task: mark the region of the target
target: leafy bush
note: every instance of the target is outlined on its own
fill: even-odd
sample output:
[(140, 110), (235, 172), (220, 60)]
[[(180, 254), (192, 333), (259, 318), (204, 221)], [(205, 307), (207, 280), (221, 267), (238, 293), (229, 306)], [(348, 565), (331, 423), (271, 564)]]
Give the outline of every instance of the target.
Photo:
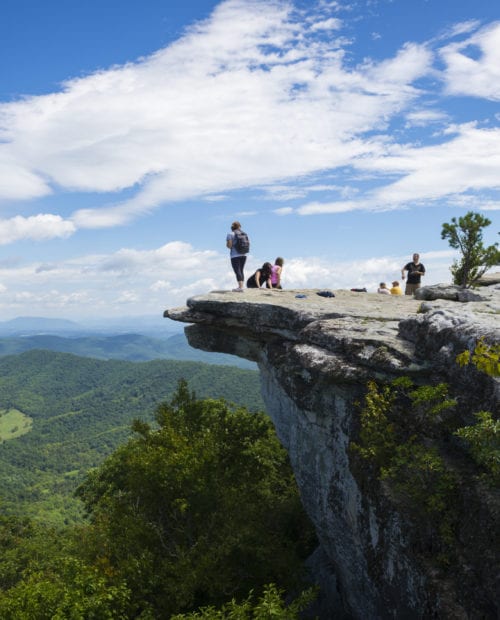
[(249, 597), (240, 603), (234, 600), (224, 605), (219, 609), (212, 607), (206, 607), (197, 612), (172, 616), (170, 620), (298, 620), (302, 611), (314, 600), (315, 594), (313, 589), (308, 589), (292, 602), (287, 604), (284, 601), (284, 592), (278, 589), (273, 583), (265, 587), (262, 595), (256, 601), (252, 592)]
[[(482, 411), (475, 414), (479, 421), (476, 425), (463, 427), (457, 430), (455, 434), (467, 441), (472, 458), (481, 466), (485, 468), (489, 475), (484, 478), (492, 485), (500, 485), (500, 420), (494, 420), (490, 412)], [(457, 362), (462, 366), (472, 363), (477, 369), (493, 377), (500, 376), (500, 344), (488, 345), (481, 339), (477, 343), (472, 355), (468, 350), (457, 356)]]
[(461, 367), (471, 363), (479, 370), (491, 376), (495, 377), (500, 376), (500, 344), (487, 345), (482, 338), (477, 343), (475, 348), (472, 354), (467, 350), (457, 356), (456, 361)]
[(468, 442), (470, 452), (475, 461), (489, 472), (490, 476), (489, 481), (493, 484), (500, 485), (500, 420), (493, 420), (490, 412), (482, 411), (475, 414), (479, 421), (476, 425), (463, 427), (457, 430), (455, 434)]
[(376, 467), (378, 477), (387, 482), (401, 505), (420, 517), (433, 530), (437, 531), (442, 542), (447, 545), (452, 542), (454, 529), (456, 480), (435, 447), (429, 446), (428, 436), (432, 434), (432, 426), (443, 415), (455, 407), (456, 400), (448, 398), (448, 389), (445, 384), (415, 387), (409, 378), (403, 377), (387, 385), (379, 386), (374, 382), (369, 382), (360, 417), (361, 425), (358, 443), (351, 443), (352, 450)]

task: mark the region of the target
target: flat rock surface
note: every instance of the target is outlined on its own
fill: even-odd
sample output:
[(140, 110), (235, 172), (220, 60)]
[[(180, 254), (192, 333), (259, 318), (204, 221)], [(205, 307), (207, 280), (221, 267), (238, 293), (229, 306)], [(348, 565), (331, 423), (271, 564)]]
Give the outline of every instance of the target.
[[(345, 290), (339, 290), (331, 291), (336, 297), (324, 297), (317, 294), (324, 289), (299, 289), (289, 290), (245, 289), (243, 293), (228, 291), (212, 291), (204, 295), (196, 296), (189, 299), (187, 304), (190, 309), (196, 311), (206, 311), (214, 312), (217, 306), (224, 307), (224, 314), (231, 314), (231, 305), (236, 304), (240, 305), (283, 308), (296, 313), (310, 316), (311, 320), (326, 318), (332, 315), (370, 316), (376, 318), (398, 319), (408, 314), (417, 312), (421, 302), (408, 296), (393, 296), (370, 293), (358, 293)], [(175, 319), (179, 312), (185, 312), (188, 308), (179, 308), (166, 311), (165, 316)]]
[(243, 323), (251, 323), (257, 319), (264, 320), (281, 315), (294, 316), (302, 326), (312, 321), (337, 317), (368, 318), (386, 321), (398, 321), (420, 313), (440, 309), (469, 316), (482, 317), (500, 326), (500, 289), (481, 289), (481, 301), (464, 303), (443, 299), (438, 299), (431, 301), (422, 301), (409, 296), (396, 296), (373, 293), (359, 293), (346, 290), (338, 290), (332, 291), (335, 296), (331, 298), (318, 295), (321, 289), (274, 290), (264, 289), (245, 289), (243, 293), (228, 291), (214, 291), (188, 299), (186, 307), (166, 310), (164, 316), (176, 320), (187, 322), (206, 322), (209, 315), (230, 318), (237, 318)]

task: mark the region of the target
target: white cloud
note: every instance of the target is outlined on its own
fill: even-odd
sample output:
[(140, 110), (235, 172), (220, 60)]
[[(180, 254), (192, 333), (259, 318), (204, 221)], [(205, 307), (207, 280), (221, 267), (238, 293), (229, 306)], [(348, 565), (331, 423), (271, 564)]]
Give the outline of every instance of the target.
[(0, 143), (0, 200), (16, 200), (29, 199), (41, 197), (50, 193), (50, 189), (47, 183), (41, 176), (30, 170), (26, 166), (22, 161), (17, 161), (13, 153), (8, 151), (9, 147)]
[(500, 21), (479, 31), (464, 41), (452, 43), (441, 49), (441, 56), (446, 65), (444, 76), (447, 92), (452, 95), (469, 95), (499, 101), (500, 97)]
[(159, 280), (150, 285), (150, 289), (154, 292), (169, 290), (172, 286), (170, 282), (168, 281), (163, 280)]
[[(369, 292), (375, 292), (380, 281), (392, 282), (394, 280), (400, 280), (402, 266), (411, 260), (410, 256), (381, 256), (353, 261), (336, 261), (335, 264), (316, 257), (296, 258), (285, 262), (282, 280), (285, 288), (325, 288), (338, 289), (367, 288)], [(432, 284), (451, 281), (449, 268), (455, 255), (453, 251), (436, 251), (432, 252), (421, 252), (421, 260), (426, 266), (426, 272), (425, 280), (427, 284)]]
[(339, 201), (337, 202), (322, 203), (318, 202), (311, 202), (301, 206), (296, 211), (301, 215), (311, 215), (333, 213), (340, 213), (363, 209), (369, 208), (371, 206), (365, 202), (343, 201)]
[[(50, 269), (41, 269), (41, 263), (28, 263), (15, 266), (0, 266), (0, 311), (3, 316), (25, 313), (28, 305), (36, 308), (38, 314), (79, 318), (102, 316), (115, 316), (126, 307), (129, 314), (161, 314), (165, 308), (184, 305), (188, 297), (214, 290), (228, 290), (234, 287), (234, 276), (226, 254), (202, 251), (182, 242), (173, 242), (150, 251), (142, 251), (126, 248), (112, 254), (90, 255), (52, 264)], [(402, 265), (410, 260), (410, 256), (382, 256), (352, 261), (330, 261), (314, 256), (286, 259), (283, 274), (284, 288), (344, 288), (365, 287), (374, 292), (380, 281), (391, 281), (399, 277)], [(454, 253), (450, 251), (421, 251), (421, 258), (427, 269), (426, 283), (450, 282), (449, 269)], [(262, 263), (262, 257), (249, 256), (245, 271), (248, 276)]]
[(311, 201), (297, 208), (296, 212), (301, 215), (309, 215), (345, 212), (359, 210), (386, 211), (421, 202), (443, 199), (472, 208), (493, 209), (498, 202), (480, 195), (468, 195), (467, 192), (494, 191), (500, 189), (500, 129), (481, 129), (472, 124), (450, 127), (447, 132), (452, 135), (449, 140), (433, 146), (416, 147), (412, 146), (387, 145), (386, 156), (360, 158), (355, 165), (359, 170), (372, 171), (389, 176), (398, 176), (397, 180), (366, 193), (358, 200), (342, 200), (326, 202)]
[(491, 189), (500, 188), (500, 178), (498, 174), (500, 167), (500, 129), (479, 129), (472, 124), (455, 127), (457, 134), (449, 141), (438, 145), (419, 148), (394, 148), (391, 156), (371, 162), (365, 161), (360, 164), (369, 168), (373, 167), (380, 171), (403, 173), (402, 178), (392, 184), (382, 188), (373, 194), (374, 201), (379, 204), (403, 203), (420, 200), (434, 199), (471, 190)]
[[(408, 45), (393, 58), (351, 69), (342, 66), (342, 42), (317, 38), (314, 29), (341, 28), (341, 22), (318, 14), (312, 22), (299, 19), (288, 4), (229, 0), (217, 6), (210, 18), (192, 28), (178, 41), (143, 60), (66, 82), (61, 92), (0, 105), (0, 133), (5, 161), (16, 162), (18, 173), (31, 180), (16, 197), (37, 196), (57, 187), (80, 191), (95, 191), (111, 195), (129, 188), (136, 193), (128, 200), (104, 199), (101, 209), (80, 209), (71, 216), (75, 226), (85, 229), (121, 225), (161, 204), (191, 197), (216, 196), (234, 189), (270, 183), (348, 164), (355, 157), (372, 153), (374, 142), (360, 139), (361, 133), (383, 127), (391, 115), (399, 111), (419, 94), (411, 83), (428, 71), (432, 56), (424, 46)], [(15, 185), (4, 187), (4, 196), (15, 197)]]
[(75, 230), (75, 225), (71, 222), (63, 220), (60, 216), (48, 214), (39, 214), (37, 215), (28, 217), (16, 216), (10, 219), (0, 220), (0, 244), (6, 244), (21, 240), (28, 239), (39, 241), (55, 238), (62, 238), (70, 236)]
[(443, 123), (449, 120), (449, 115), (439, 110), (424, 109), (409, 112), (406, 116), (406, 121), (407, 119), (406, 127), (425, 127), (430, 124), (435, 123)]
[(339, 30), (342, 26), (342, 20), (335, 18), (331, 18), (321, 21), (315, 22), (311, 27), (311, 31), (330, 30)]
[(466, 21), (457, 23), (446, 29), (438, 38), (442, 40), (448, 40), (457, 36), (470, 33), (477, 29), (480, 25), (479, 21), (475, 19), (467, 20)]
[(172, 242), (152, 250), (142, 251), (126, 248), (111, 254), (89, 255), (58, 262), (52, 261), (50, 265), (36, 262), (13, 265), (0, 265), (0, 280), (4, 293), (0, 300), (0, 312), (14, 315), (25, 310), (27, 304), (37, 309), (37, 313), (45, 313), (61, 316), (94, 316), (109, 313), (116, 315), (117, 309), (124, 303), (131, 312), (156, 313), (168, 305), (182, 305), (185, 301), (186, 293), (193, 294), (202, 293), (214, 288), (231, 288), (234, 277), (227, 256), (214, 252), (196, 249), (184, 242)]
[[(478, 21), (470, 20), (453, 25), (445, 36), (463, 38), (443, 45), (443, 38), (422, 44), (408, 43), (391, 56), (379, 61), (367, 59), (357, 66), (346, 61), (347, 40), (325, 36), (325, 31), (341, 32), (345, 23), (331, 12), (350, 7), (335, 2), (319, 3), (319, 10), (297, 11), (292, 4), (259, 0), (227, 0), (216, 7), (210, 17), (192, 27), (176, 42), (148, 57), (64, 83), (61, 92), (0, 104), (0, 200), (36, 198), (61, 189), (103, 194), (100, 207), (78, 209), (70, 216), (49, 215), (7, 220), (0, 242), (70, 235), (78, 228), (104, 228), (122, 225), (167, 203), (196, 197), (208, 202), (219, 202), (233, 190), (264, 187), (273, 200), (297, 200), (317, 190), (296, 180), (348, 168), (356, 173), (371, 173), (380, 189), (343, 187), (339, 201), (309, 202), (295, 210), (299, 214), (336, 213), (358, 209), (390, 209), (460, 193), (498, 187), (499, 130), (465, 125), (453, 126), (450, 133), (433, 136), (433, 147), (406, 143), (391, 127), (392, 120), (406, 118), (406, 129), (425, 128), (435, 123), (451, 122), (433, 99), (431, 110), (423, 78), (442, 78), (449, 95), (471, 95), (497, 101), (500, 97), (500, 22), (478, 30)], [(447, 66), (441, 73), (436, 68), (436, 53)], [(278, 214), (290, 214), (290, 210), (277, 209)]]

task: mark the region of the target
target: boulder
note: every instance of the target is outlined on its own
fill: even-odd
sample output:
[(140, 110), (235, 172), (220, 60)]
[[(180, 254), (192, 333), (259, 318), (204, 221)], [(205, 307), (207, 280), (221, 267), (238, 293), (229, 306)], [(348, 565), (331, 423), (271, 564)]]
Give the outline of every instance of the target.
[(415, 293), (415, 298), (421, 300), (432, 301), (440, 299), (463, 302), (480, 301), (484, 301), (485, 297), (482, 296), (470, 289), (463, 288), (455, 285), (445, 284), (438, 284), (419, 288)]

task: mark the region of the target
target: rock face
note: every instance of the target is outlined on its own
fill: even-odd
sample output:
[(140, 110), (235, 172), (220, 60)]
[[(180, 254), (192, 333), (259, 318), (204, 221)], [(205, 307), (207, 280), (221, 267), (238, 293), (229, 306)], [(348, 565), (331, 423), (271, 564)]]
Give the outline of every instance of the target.
[[(472, 367), (460, 368), (455, 361), (456, 355), (466, 349), (472, 350), (480, 336), (489, 344), (500, 342), (500, 286), (482, 287), (479, 301), (464, 303), (440, 298), (435, 290), (421, 301), (413, 298), (340, 291), (330, 298), (319, 296), (317, 290), (283, 291), (259, 289), (238, 293), (218, 291), (188, 299), (186, 307), (164, 311), (167, 318), (191, 324), (185, 330), (191, 346), (205, 350), (234, 354), (259, 363), (263, 398), (281, 441), (288, 451), (305, 508), (315, 526), (321, 546), (316, 565), (318, 583), (324, 584), (322, 618), (496, 618), (500, 610), (498, 602), (498, 495), (485, 488), (468, 469), (457, 529), (460, 563), (448, 569), (439, 568), (415, 543), (415, 522), (401, 511), (383, 484), (355, 466), (349, 445), (359, 437), (360, 407), (355, 404), (364, 397), (368, 380), (384, 382), (406, 375), (418, 384), (441, 380), (449, 383), (460, 401), (459, 414), (464, 425), (475, 423), (473, 413), (485, 409), (499, 416), (500, 380), (483, 375)], [(451, 458), (463, 469), (475, 467), (461, 448), (451, 445)]]

